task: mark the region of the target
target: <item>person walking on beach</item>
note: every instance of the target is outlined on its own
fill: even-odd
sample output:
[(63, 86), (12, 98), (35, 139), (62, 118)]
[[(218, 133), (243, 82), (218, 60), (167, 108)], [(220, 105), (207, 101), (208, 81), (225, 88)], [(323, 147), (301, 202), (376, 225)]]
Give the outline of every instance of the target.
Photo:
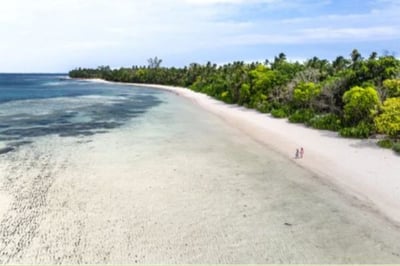
[(303, 147), (301, 147), (300, 152), (300, 158), (303, 158), (304, 154), (304, 150)]
[(299, 149), (296, 149), (295, 158), (298, 159), (299, 157)]

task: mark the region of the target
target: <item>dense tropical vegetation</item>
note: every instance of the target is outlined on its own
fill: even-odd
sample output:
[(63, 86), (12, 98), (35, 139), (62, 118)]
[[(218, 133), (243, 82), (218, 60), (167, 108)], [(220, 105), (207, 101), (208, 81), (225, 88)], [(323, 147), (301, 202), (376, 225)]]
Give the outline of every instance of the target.
[(270, 113), (275, 117), (287, 117), (292, 123), (302, 123), (314, 128), (338, 131), (340, 135), (347, 137), (365, 138), (380, 134), (387, 137), (377, 143), (383, 147), (391, 148), (400, 153), (400, 60), (392, 55), (385, 55), (379, 56), (375, 52), (365, 59), (357, 50), (353, 50), (348, 58), (339, 56), (331, 62), (327, 60), (314, 57), (302, 63), (287, 61), (285, 54), (281, 53), (271, 61), (247, 63), (241, 62), (235, 62), (223, 65), (217, 65), (209, 62), (204, 65), (194, 63), (182, 68), (172, 68), (161, 67), (162, 60), (157, 58), (149, 59), (148, 66), (134, 66), (130, 68), (111, 69), (107, 66), (101, 66), (96, 69), (79, 68), (68, 72), (71, 78), (99, 78), (111, 81), (161, 84), (188, 87), (193, 90), (207, 94), (227, 103), (234, 103), (266, 113)]

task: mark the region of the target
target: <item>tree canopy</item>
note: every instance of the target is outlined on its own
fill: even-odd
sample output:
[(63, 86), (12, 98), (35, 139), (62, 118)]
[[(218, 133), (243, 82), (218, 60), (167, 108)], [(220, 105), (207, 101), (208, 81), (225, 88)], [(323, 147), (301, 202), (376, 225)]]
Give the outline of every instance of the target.
[(339, 130), (343, 136), (361, 136), (366, 137), (375, 133), (384, 133), (392, 136), (397, 134), (397, 123), (395, 118), (400, 94), (400, 60), (389, 54), (380, 55), (374, 52), (365, 58), (356, 48), (347, 56), (338, 56), (332, 62), (315, 56), (303, 62), (290, 62), (284, 53), (280, 53), (273, 61), (255, 62), (247, 63), (240, 61), (219, 65), (209, 62), (205, 64), (192, 63), (187, 66), (178, 68), (174, 67), (169, 68), (161, 66), (162, 60), (157, 57), (149, 59), (147, 66), (139, 66), (135, 65), (129, 68), (112, 69), (107, 66), (101, 66), (95, 69), (79, 68), (70, 71), (69, 75), (74, 78), (100, 78), (112, 81), (142, 83), (153, 83), (187, 87), (193, 90), (204, 93), (228, 103), (238, 104), (280, 117), (288, 117), (291, 122), (302, 122), (318, 128)]
[(371, 122), (376, 114), (380, 103), (377, 91), (371, 86), (365, 88), (356, 86), (349, 90), (344, 93), (343, 98), (344, 103), (345, 101), (344, 112), (344, 117), (346, 121), (350, 125), (355, 125), (362, 121)]

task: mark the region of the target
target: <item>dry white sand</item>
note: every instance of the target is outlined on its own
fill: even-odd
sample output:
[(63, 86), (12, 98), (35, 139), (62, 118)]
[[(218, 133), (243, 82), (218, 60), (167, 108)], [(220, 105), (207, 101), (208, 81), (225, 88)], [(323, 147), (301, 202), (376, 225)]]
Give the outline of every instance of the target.
[[(322, 157), (316, 155), (317, 148), (307, 132), (314, 132), (316, 141), (323, 138), (339, 143), (347, 140), (319, 136), (320, 132), (288, 124), (281, 120), (270, 119), (264, 115), (223, 104), (183, 89), (173, 89), (223, 118), (234, 128), (185, 100), (172, 94), (165, 94), (165, 103), (153, 109), (143, 116), (122, 127), (106, 133), (82, 138), (49, 136), (37, 139), (32, 143), (0, 157), (0, 263), (21, 264), (85, 264), (106, 263), (116, 264), (153, 263), (400, 263), (400, 229), (359, 200), (354, 199), (305, 169), (310, 161), (326, 165)], [(301, 144), (306, 148), (306, 158), (293, 162), (293, 149)], [(264, 141), (282, 154), (266, 148), (236, 128), (240, 129), (259, 141)], [(372, 148), (348, 147), (348, 151), (369, 149), (373, 152), (383, 152)], [(278, 133), (278, 128), (292, 131)], [(277, 126), (270, 130), (271, 123)], [(263, 139), (267, 136), (275, 141)]]
[[(231, 125), (241, 130), (256, 140), (289, 157), (294, 157), (296, 148), (305, 147), (305, 158), (293, 161), (296, 163), (336, 184), (348, 192), (374, 206), (388, 217), (398, 222), (400, 221), (400, 156), (389, 150), (379, 148), (373, 140), (346, 139), (338, 137), (337, 133), (328, 131), (311, 129), (301, 125), (289, 123), (286, 119), (277, 119), (265, 114), (239, 106), (225, 104), (208, 96), (185, 88), (159, 85), (145, 85), (171, 91), (191, 100), (206, 110), (217, 115)], [(144, 86), (141, 84), (134, 84), (138, 86)]]

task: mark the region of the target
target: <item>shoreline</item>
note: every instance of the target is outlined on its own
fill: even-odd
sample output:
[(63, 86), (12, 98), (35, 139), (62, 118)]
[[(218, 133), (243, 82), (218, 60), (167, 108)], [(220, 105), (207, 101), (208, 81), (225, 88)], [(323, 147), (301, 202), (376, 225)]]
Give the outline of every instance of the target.
[[(308, 128), (304, 125), (290, 123), (285, 119), (277, 119), (268, 114), (260, 113), (254, 110), (236, 105), (229, 105), (204, 94), (195, 92), (186, 88), (163, 85), (111, 82), (112, 83), (131, 85), (160, 89), (174, 93), (188, 100), (220, 118), (230, 125), (240, 130), (258, 142), (289, 158), (292, 162), (313, 173), (319, 178), (334, 185), (347, 194), (361, 200), (366, 206), (388, 218), (396, 223), (400, 223), (400, 180), (399, 176), (400, 170), (399, 157), (390, 150), (379, 148), (373, 140), (350, 139), (339, 137), (336, 132)], [(305, 151), (304, 159), (294, 159), (296, 148), (304, 147)]]
[[(81, 79), (87, 81), (144, 87), (168, 91), (185, 98), (203, 109), (217, 116), (231, 126), (238, 129), (259, 143), (290, 159), (296, 164), (314, 174), (323, 181), (330, 183), (345, 193), (358, 199), (373, 211), (378, 212), (396, 224), (400, 224), (400, 180), (399, 176), (400, 170), (399, 157), (393, 151), (378, 147), (373, 140), (342, 138), (335, 132), (308, 128), (301, 124), (290, 123), (285, 119), (274, 118), (269, 114), (264, 114), (255, 110), (236, 105), (230, 105), (217, 100), (205, 94), (199, 93), (186, 88), (165, 85), (153, 84), (114, 82), (101, 79)], [(296, 148), (304, 147), (305, 153), (303, 159), (294, 159)]]
[[(317, 160), (312, 144), (328, 145), (323, 138), (314, 136), (311, 132), (322, 133), (338, 142), (343, 142), (325, 132), (311, 130), (240, 107), (225, 104), (186, 89), (160, 86), (144, 87), (85, 84), (91, 88), (100, 86), (118, 93), (123, 91), (129, 94), (155, 94), (164, 102), (112, 130), (95, 135), (63, 137), (55, 134), (37, 137), (31, 144), (22, 146), (0, 160), (0, 215), (2, 219), (0, 230), (3, 239), (0, 243), (0, 262), (14, 264), (106, 264), (139, 263), (144, 264), (217, 263), (396, 263), (400, 261), (399, 225), (370, 204), (360, 201), (330, 182), (330, 177), (316, 174), (308, 168), (307, 163)], [(294, 160), (294, 149), (300, 145), (305, 147), (305, 159)], [(129, 101), (127, 111), (136, 106)], [(323, 161), (323, 167), (330, 167), (329, 161)], [(347, 152), (352, 149), (342, 148)]]

